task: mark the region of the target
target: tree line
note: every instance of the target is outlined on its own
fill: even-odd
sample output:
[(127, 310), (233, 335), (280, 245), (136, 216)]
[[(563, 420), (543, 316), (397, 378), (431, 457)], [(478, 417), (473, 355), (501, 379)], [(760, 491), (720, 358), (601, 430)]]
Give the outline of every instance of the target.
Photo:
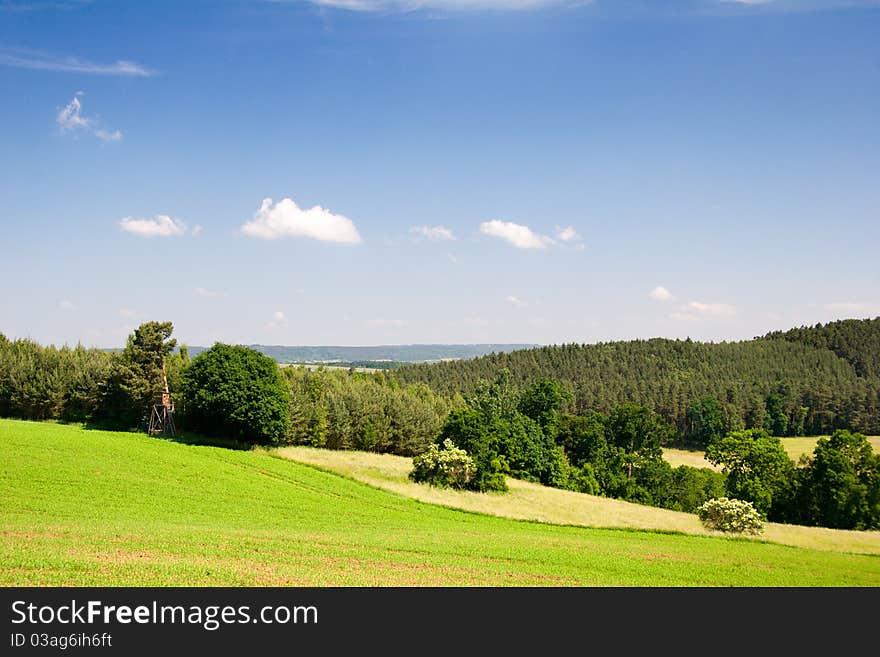
[(573, 395), (563, 410), (576, 415), (592, 409), (606, 414), (621, 404), (630, 403), (646, 406), (672, 424), (683, 440), (688, 435), (688, 411), (703, 398), (716, 398), (731, 428), (764, 429), (777, 436), (828, 435), (838, 428), (870, 434), (880, 433), (880, 376), (876, 367), (880, 359), (880, 318), (873, 320), (849, 320), (741, 342), (703, 343), (687, 340), (654, 339), (592, 344), (566, 344), (491, 355), (464, 361), (406, 365), (395, 372), (402, 383), (426, 382), (438, 394), (473, 394), (480, 380), (491, 380), (502, 368), (510, 371), (517, 385), (527, 385), (545, 375), (563, 382)]
[[(177, 407), (178, 426), (214, 438), (229, 438), (249, 444), (299, 444), (338, 449), (355, 449), (423, 457), (420, 477), (427, 481), (445, 480), (479, 491), (505, 490), (507, 475), (565, 489), (691, 512), (710, 499), (725, 496), (750, 501), (769, 520), (868, 530), (880, 526), (880, 460), (862, 434), (843, 429), (819, 441), (813, 455), (796, 464), (788, 458), (778, 437), (809, 416), (809, 409), (793, 416), (781, 391), (772, 389), (762, 401), (761, 423), (741, 417), (731, 400), (704, 394), (683, 410), (679, 425), (647, 405), (625, 400), (606, 409), (579, 406), (576, 386), (555, 378), (539, 377), (525, 384), (510, 369), (501, 369), (491, 378), (479, 379), (469, 392), (443, 395), (423, 382), (400, 381), (395, 372), (360, 373), (355, 371), (280, 368), (274, 360), (247, 347), (217, 343), (191, 360), (185, 347), (176, 348), (171, 322), (148, 322), (135, 329), (120, 352), (39, 345), (29, 340), (9, 340), (0, 334), (0, 415), (30, 419), (55, 419), (120, 429), (145, 428), (149, 408), (161, 398), (164, 367)], [(662, 458), (662, 447), (681, 443), (705, 451), (706, 459), (723, 469), (673, 467)], [(436, 466), (458, 463), (466, 478), (437, 477)]]

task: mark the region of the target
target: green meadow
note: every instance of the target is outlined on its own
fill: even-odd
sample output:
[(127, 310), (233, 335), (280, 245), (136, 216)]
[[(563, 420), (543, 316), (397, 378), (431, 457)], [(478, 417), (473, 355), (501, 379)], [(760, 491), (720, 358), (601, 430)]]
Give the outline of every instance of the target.
[(107, 585), (112, 586), (451, 586), (880, 586), (880, 556), (797, 547), (767, 541), (630, 529), (599, 529), (510, 519), (431, 504), (262, 451), (241, 451), (183, 444), (130, 433), (85, 430), (77, 425), (0, 420), (0, 579), (5, 586)]

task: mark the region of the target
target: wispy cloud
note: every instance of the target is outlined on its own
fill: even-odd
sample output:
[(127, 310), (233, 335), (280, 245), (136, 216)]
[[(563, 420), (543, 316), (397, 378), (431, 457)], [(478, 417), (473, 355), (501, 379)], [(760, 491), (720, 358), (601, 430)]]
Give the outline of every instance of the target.
[(732, 305), (724, 303), (707, 303), (696, 301), (692, 301), (681, 307), (677, 311), (670, 314), (671, 319), (679, 321), (696, 321), (710, 319), (720, 319), (731, 318), (737, 314), (737, 308)]
[(396, 319), (367, 319), (364, 323), (367, 328), (402, 328), (405, 324), (404, 320)]
[(223, 292), (214, 291), (201, 287), (196, 287), (193, 291), (198, 295), (207, 298), (217, 298), (225, 296)]
[(56, 121), (62, 134), (71, 131), (86, 130), (105, 142), (122, 140), (122, 133), (118, 130), (110, 130), (99, 128), (95, 119), (85, 117), (82, 113), (82, 105), (80, 98), (84, 94), (80, 90), (66, 106), (59, 110), (56, 116)]
[(876, 313), (880, 313), (880, 303), (873, 303), (865, 301), (841, 301), (826, 304), (824, 307), (827, 311), (838, 314), (851, 316), (856, 315), (868, 316)]
[(0, 65), (26, 69), (103, 75), (139, 76), (146, 77), (154, 75), (154, 71), (132, 61), (126, 60), (118, 60), (109, 64), (97, 63), (74, 57), (64, 57), (33, 50), (2, 48), (0, 52)]
[(510, 296), (505, 297), (505, 302), (506, 302), (514, 306), (520, 307), (524, 307), (527, 305), (524, 301), (517, 297), (513, 295), (508, 295)]
[(315, 206), (309, 209), (302, 209), (290, 198), (283, 199), (273, 206), (272, 198), (265, 198), (252, 220), (242, 225), (241, 230), (244, 234), (265, 239), (276, 239), (287, 236), (294, 237), (306, 237), (322, 241), (353, 244), (359, 243), (361, 238), (353, 222), (343, 215), (335, 214), (320, 206)]
[(435, 241), (444, 241), (455, 240), (455, 237), (452, 231), (441, 225), (437, 226), (422, 225), (411, 227), (409, 232), (413, 235)]
[(551, 238), (535, 233), (527, 226), (495, 219), (480, 224), (480, 233), (505, 240), (517, 248), (530, 249), (544, 248), (555, 243)]
[(77, 309), (76, 305), (68, 299), (63, 299), (65, 300), (60, 301), (58, 305), (62, 310), (69, 311), (73, 311)]
[(692, 301), (687, 304), (688, 309), (700, 315), (718, 317), (729, 317), (735, 315), (737, 311), (735, 306), (723, 303), (704, 303), (696, 301)]
[(671, 300), (674, 298), (669, 290), (662, 286), (657, 286), (648, 294), (652, 299), (660, 301), (666, 301)]
[(119, 222), (120, 228), (124, 231), (132, 233), (142, 237), (152, 238), (153, 237), (166, 237), (183, 235), (186, 231), (186, 227), (184, 222), (166, 215), (157, 215), (150, 219), (142, 219), (130, 217), (123, 218)]

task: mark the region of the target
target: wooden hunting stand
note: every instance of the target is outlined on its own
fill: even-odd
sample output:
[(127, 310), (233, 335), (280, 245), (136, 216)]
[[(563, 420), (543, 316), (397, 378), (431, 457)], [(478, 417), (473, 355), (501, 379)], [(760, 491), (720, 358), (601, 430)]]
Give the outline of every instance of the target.
[(175, 429), (173, 417), (174, 407), (169, 390), (165, 368), (165, 361), (163, 356), (162, 363), (162, 368), (164, 387), (161, 398), (161, 402), (153, 405), (150, 417), (148, 432), (151, 435), (175, 435)]

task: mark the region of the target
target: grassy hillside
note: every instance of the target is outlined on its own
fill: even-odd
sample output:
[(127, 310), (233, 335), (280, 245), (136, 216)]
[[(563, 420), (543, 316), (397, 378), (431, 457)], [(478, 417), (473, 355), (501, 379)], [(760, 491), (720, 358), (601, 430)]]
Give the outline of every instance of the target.
[(880, 558), (803, 549), (752, 541), (648, 532), (588, 529), (509, 520), (429, 505), (267, 454), (178, 444), (135, 434), (88, 431), (73, 426), (0, 420), (0, 584), (11, 585), (630, 585), (880, 586)]
[[(412, 467), (411, 458), (362, 452), (326, 450), (306, 447), (285, 447), (274, 452), (287, 458), (341, 474), (373, 486), (422, 501), (470, 511), (523, 520), (533, 520), (553, 524), (679, 532), (696, 535), (719, 536), (716, 532), (707, 531), (695, 515), (691, 514), (543, 486), (534, 483), (508, 478), (509, 492), (505, 494), (480, 493), (437, 488), (413, 483), (407, 476)], [(880, 531), (867, 532), (767, 523), (763, 537), (748, 540), (765, 540), (792, 546), (832, 551), (880, 555)], [(702, 461), (702, 455), (695, 452), (681, 452), (694, 456)], [(702, 467), (710, 465), (703, 460)]]

